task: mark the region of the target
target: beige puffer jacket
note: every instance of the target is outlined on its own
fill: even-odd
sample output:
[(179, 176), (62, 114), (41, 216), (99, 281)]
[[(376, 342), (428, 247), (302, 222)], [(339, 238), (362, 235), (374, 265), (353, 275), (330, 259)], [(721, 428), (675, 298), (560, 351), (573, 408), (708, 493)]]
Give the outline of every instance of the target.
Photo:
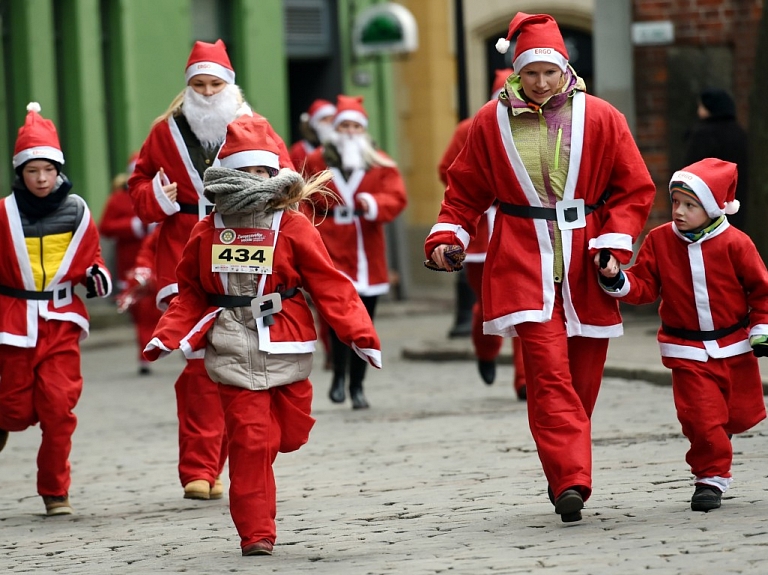
[[(313, 353), (289, 354), (271, 354), (259, 350), (259, 340), (251, 308), (246, 307), (223, 309), (206, 335), (208, 342), (205, 352), (204, 365), (211, 379), (218, 383), (254, 390), (262, 390), (303, 380), (309, 377), (312, 367)], [(225, 226), (235, 228), (270, 228), (274, 214), (254, 213), (246, 214), (221, 215)], [(258, 274), (240, 273), (228, 273), (227, 294), (232, 295), (257, 295)], [(304, 297), (300, 294), (294, 297)]]

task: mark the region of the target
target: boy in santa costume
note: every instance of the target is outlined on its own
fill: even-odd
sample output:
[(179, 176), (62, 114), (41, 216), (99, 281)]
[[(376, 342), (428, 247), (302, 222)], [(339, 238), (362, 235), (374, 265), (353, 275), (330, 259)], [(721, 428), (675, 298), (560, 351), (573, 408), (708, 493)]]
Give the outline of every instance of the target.
[(557, 24), (550, 15), (518, 13), (511, 21), (507, 38), (500, 39), (496, 48), (505, 53), (516, 34), (512, 74), (498, 99), (485, 104), (476, 115), (464, 147), (448, 170), (448, 181), (438, 220), (424, 243), (429, 264), (449, 271), (456, 270), (477, 229), (478, 219), (496, 200), (499, 204), (485, 262), (482, 292), (485, 334), (520, 337), (525, 367), (529, 423), (546, 478), (550, 498), (563, 522), (581, 521), (581, 510), (592, 492), (591, 417), (599, 391), (609, 338), (623, 335), (618, 303), (602, 291), (594, 271), (602, 250), (609, 263), (630, 261), (633, 243), (643, 229), (655, 195), (655, 187), (623, 116), (608, 103), (584, 92), (584, 84), (568, 64), (568, 54)]
[[(112, 192), (105, 206), (99, 226), (100, 236), (114, 240), (116, 256), (117, 286), (121, 291), (125, 290), (131, 281), (136, 258), (144, 239), (155, 226), (144, 224), (136, 214), (127, 187), (128, 178), (133, 171), (139, 153), (135, 153), (130, 157), (126, 173), (119, 174), (113, 178), (113, 187)], [(145, 292), (141, 298), (135, 298), (129, 309), (130, 316), (136, 332), (136, 338), (139, 348), (139, 375), (146, 375), (150, 373), (148, 364), (141, 355), (161, 314), (155, 303), (155, 293)]]
[[(155, 121), (143, 146), (128, 185), (137, 215), (146, 224), (157, 222), (161, 225), (156, 247), (155, 276), (157, 284), (157, 305), (163, 310), (178, 292), (175, 270), (193, 227), (212, 207), (203, 195), (203, 174), (206, 169), (217, 164), (216, 155), (225, 137), (227, 124), (242, 114), (253, 114), (235, 83), (235, 74), (222, 41), (218, 40), (213, 44), (199, 41), (194, 44), (185, 71), (186, 89), (175, 98), (165, 113)], [(224, 436), (224, 418), (215, 384), (208, 378), (200, 358), (191, 357), (175, 384), (179, 425), (179, 475), (186, 499), (217, 499), (223, 496), (223, 486), (218, 478), (226, 460), (226, 442)], [(271, 131), (280, 148), (281, 165), (292, 166), (287, 149), (281, 139)]]
[[(492, 205), (479, 220), (475, 237), (466, 251), (466, 257), (464, 261), (467, 279), (475, 296), (475, 302), (472, 309), (472, 340), (478, 364), (478, 370), (484, 382), (489, 385), (494, 383), (496, 375), (496, 361), (502, 346), (501, 336), (483, 334), (482, 277), (488, 244), (492, 232), (497, 210), (496, 205)], [(451, 140), (441, 159), (438, 169), (441, 182), (447, 186), (447, 171), (463, 147), (466, 141), (473, 118), (468, 118), (458, 123)], [(525, 400), (526, 393), (524, 367), (519, 337), (512, 337), (514, 371), (513, 386), (519, 400)], [(510, 68), (496, 70), (490, 100), (497, 100), (507, 80), (514, 71)]]
[(720, 507), (722, 494), (730, 487), (733, 452), (731, 436), (748, 430), (766, 417), (761, 376), (756, 356), (768, 356), (768, 272), (755, 246), (747, 235), (731, 225), (726, 216), (738, 212), (739, 202), (736, 198), (737, 164), (708, 157), (674, 173), (669, 184), (673, 221), (653, 229), (644, 240), (634, 265), (624, 272), (615, 264), (600, 270), (602, 284), (609, 294), (632, 304), (652, 303), (661, 297), (659, 313), (662, 323), (658, 336), (663, 364), (672, 370), (674, 402), (682, 430), (691, 443), (685, 458), (695, 478), (695, 490), (691, 500), (691, 510), (705, 512)]
[(307, 157), (327, 140), (333, 130), (333, 121), (336, 111), (335, 105), (325, 99), (315, 99), (306, 112), (302, 114), (300, 128), (303, 138), (292, 145), (289, 149), (290, 158), (296, 170), (303, 174)]
[[(333, 178), (328, 187), (334, 194), (318, 194), (313, 199), (313, 212), (320, 220), (318, 229), (325, 245), (337, 269), (352, 281), (372, 320), (374, 316), (378, 297), (389, 291), (389, 272), (387, 264), (384, 225), (394, 220), (404, 209), (407, 202), (404, 182), (394, 161), (374, 146), (367, 131), (368, 117), (363, 105), (363, 98), (339, 95), (336, 104), (337, 111), (333, 121), (334, 131), (325, 145), (307, 158), (306, 173), (315, 174), (329, 169)], [(363, 382), (368, 362), (349, 352), (349, 347), (331, 330), (331, 345), (333, 357), (333, 376), (329, 396), (334, 403), (342, 403), (346, 400), (345, 383), (349, 373), (349, 393), (353, 409), (364, 409), (370, 406), (363, 392)]]
[(0, 261), (0, 419), (0, 452), (5, 445), (10, 431), (22, 431), (40, 422), (42, 440), (38, 454), (37, 492), (42, 496), (47, 515), (73, 514), (68, 495), (71, 480), (69, 457), (77, 418), (73, 412), (82, 391), (79, 342), (89, 334), (89, 317), (84, 303), (73, 291), (78, 283), (87, 286), (87, 297), (107, 297), (111, 291), (111, 279), (101, 255), (98, 232), (85, 200), (70, 193), (72, 185), (61, 170), (65, 160), (54, 124), (40, 115), (40, 104), (31, 102), (24, 125), (19, 129), (12, 162), (17, 176), (10, 196), (0, 199), (0, 245), (5, 246), (6, 254)]
[(230, 511), (241, 539), (242, 555), (271, 555), (276, 536), (276, 490), (272, 465), (278, 453), (294, 451), (306, 442), (314, 421), (311, 415), (312, 386), (309, 380), (316, 338), (312, 313), (298, 289), (306, 290), (321, 313), (346, 345), (351, 345), (362, 360), (381, 368), (380, 341), (352, 283), (334, 267), (313, 224), (297, 209), (298, 203), (319, 188), (331, 175), (325, 173), (307, 185), (300, 174), (280, 167), (278, 148), (263, 119), (244, 116), (231, 123), (219, 155), (220, 165), (205, 172), (205, 196), (215, 204), (214, 212), (195, 226), (178, 268), (179, 294), (158, 324), (155, 336), (144, 352), (150, 361), (180, 347), (188, 357), (203, 354), (206, 370), (216, 385), (224, 408), (230, 460)]

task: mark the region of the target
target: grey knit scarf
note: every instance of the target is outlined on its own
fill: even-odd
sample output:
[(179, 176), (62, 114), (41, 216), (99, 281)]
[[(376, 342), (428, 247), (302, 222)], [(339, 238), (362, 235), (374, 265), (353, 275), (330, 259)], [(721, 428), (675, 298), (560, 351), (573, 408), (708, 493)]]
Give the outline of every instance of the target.
[(303, 182), (301, 175), (291, 170), (283, 169), (273, 178), (267, 178), (232, 169), (219, 167), (210, 167), (204, 173), (204, 194), (207, 199), (215, 204), (216, 211), (224, 215), (243, 213), (264, 212), (269, 210), (268, 205), (271, 201), (283, 198), (291, 187), (298, 182)]

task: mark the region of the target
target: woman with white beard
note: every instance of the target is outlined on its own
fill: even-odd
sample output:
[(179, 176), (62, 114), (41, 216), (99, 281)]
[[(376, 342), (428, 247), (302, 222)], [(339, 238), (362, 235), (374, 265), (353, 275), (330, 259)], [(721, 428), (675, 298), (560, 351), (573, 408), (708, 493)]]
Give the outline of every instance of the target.
[[(203, 173), (209, 167), (218, 164), (217, 154), (226, 134), (227, 125), (238, 116), (252, 113), (235, 82), (235, 74), (222, 41), (216, 43), (196, 42), (188, 60), (185, 75), (187, 86), (172, 102), (167, 111), (154, 122), (127, 185), (137, 214), (144, 223), (161, 222), (155, 259), (158, 307), (163, 310), (178, 292), (176, 268), (193, 226), (207, 214), (212, 206), (203, 196)], [(179, 425), (179, 476), (184, 489), (184, 497), (190, 499), (217, 499), (223, 497), (223, 486), (219, 478), (227, 456), (223, 415), (217, 387), (206, 372), (201, 359), (190, 359), (175, 384)], [(280, 148), (281, 167), (293, 167), (284, 143), (276, 133), (271, 133)]]
[[(313, 197), (314, 208), (320, 234), (336, 267), (352, 281), (372, 320), (378, 296), (388, 292), (389, 282), (384, 231), (384, 224), (393, 220), (402, 212), (407, 202), (404, 182), (393, 160), (375, 148), (367, 131), (368, 118), (362, 104), (362, 98), (339, 95), (333, 125), (335, 130), (323, 147), (316, 150), (307, 158), (305, 171), (308, 176), (329, 168), (334, 178), (327, 186), (335, 194)], [(333, 360), (333, 377), (329, 395), (332, 402), (342, 403), (346, 400), (345, 385), (347, 370), (349, 373), (349, 392), (353, 409), (361, 409), (370, 407), (362, 391), (367, 362), (360, 359), (330, 331)]]

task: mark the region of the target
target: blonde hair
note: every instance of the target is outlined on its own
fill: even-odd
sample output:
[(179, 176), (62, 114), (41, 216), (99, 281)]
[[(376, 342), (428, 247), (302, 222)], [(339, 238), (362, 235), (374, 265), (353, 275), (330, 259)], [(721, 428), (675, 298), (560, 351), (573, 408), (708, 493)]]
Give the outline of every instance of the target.
[(298, 210), (301, 202), (306, 201), (313, 206), (313, 211), (315, 211), (314, 202), (310, 200), (311, 196), (317, 194), (323, 197), (331, 196), (336, 197), (336, 194), (324, 185), (333, 178), (333, 174), (328, 170), (324, 170), (312, 176), (306, 181), (300, 180), (291, 185), (283, 196), (273, 202), (269, 203), (270, 210)]

